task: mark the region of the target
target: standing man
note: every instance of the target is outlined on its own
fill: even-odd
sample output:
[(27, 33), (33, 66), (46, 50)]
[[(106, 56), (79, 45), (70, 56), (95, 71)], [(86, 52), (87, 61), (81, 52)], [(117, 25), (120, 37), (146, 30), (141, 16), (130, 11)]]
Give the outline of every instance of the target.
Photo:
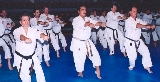
[[(3, 26), (2, 21), (0, 18), (0, 46), (2, 46), (4, 51), (5, 51), (5, 59), (9, 60), (8, 61), (8, 66), (9, 70), (13, 70), (12, 66), (11, 65), (11, 61), (10, 61), (12, 57), (11, 58), (11, 53), (6, 41), (3, 39), (5, 30), (4, 24)], [(0, 68), (2, 67), (2, 63), (1, 62), (2, 62), (1, 58), (1, 54), (0, 56)]]
[[(97, 29), (96, 28), (92, 28), (91, 33), (91, 39), (95, 45), (96, 43), (97, 45)], [(90, 15), (90, 19), (91, 18), (94, 20), (99, 21), (99, 16), (97, 16), (97, 11), (95, 10), (93, 10), (93, 15)]]
[(40, 62), (36, 54), (35, 55), (36, 39), (40, 39), (47, 40), (50, 38), (44, 34), (36, 29), (30, 27), (30, 22), (29, 15), (25, 13), (26, 14), (23, 14), (20, 18), (20, 23), (22, 26), (14, 30), (13, 35), (14, 33), (14, 37), (16, 41), (16, 48), (14, 56), (14, 66), (16, 66), (19, 73), (19, 76), (22, 81), (23, 82), (31, 82), (31, 75), (32, 69), (34, 69), (36, 74), (37, 82), (46, 82), (45, 79), (44, 74), (42, 68), (40, 64)]
[[(45, 44), (45, 42), (43, 43), (39, 40), (37, 40), (37, 46), (35, 54), (36, 53), (37, 54), (40, 61), (41, 63), (42, 61), (42, 53), (44, 56), (45, 62), (48, 67), (50, 66), (49, 61), (50, 60), (49, 53), (49, 44)], [(34, 28), (42, 32), (44, 32), (44, 27), (48, 25), (47, 24), (46, 22), (45, 24), (43, 19), (40, 19), (40, 10), (39, 9), (35, 9), (33, 10), (34, 18), (31, 18), (30, 23), (32, 28)]]
[(136, 18), (137, 14), (137, 9), (136, 7), (132, 7), (129, 13), (130, 13), (130, 17), (126, 20), (125, 25), (126, 31), (125, 35), (125, 39), (124, 44), (126, 49), (127, 55), (129, 59), (129, 65), (130, 63), (129, 70), (132, 70), (135, 66), (135, 61), (137, 57), (137, 52), (139, 52), (142, 56), (142, 63), (144, 68), (150, 73), (152, 73), (152, 70), (151, 72), (150, 67), (152, 67), (152, 62), (150, 57), (150, 53), (147, 47), (142, 40), (141, 38), (140, 40), (141, 32), (141, 28), (153, 29), (156, 27), (151, 25), (150, 25), (140, 19)]
[(115, 40), (118, 40), (120, 45), (120, 49), (124, 56), (126, 56), (123, 43), (124, 37), (122, 33), (118, 28), (118, 24), (119, 20), (125, 19), (125, 16), (122, 16), (119, 12), (115, 12), (117, 11), (117, 6), (113, 4), (111, 6), (111, 11), (107, 13), (107, 30), (106, 28), (107, 35), (107, 39), (110, 50), (110, 54), (108, 55), (113, 55), (114, 54), (114, 50)]
[(91, 33), (91, 29), (95, 27), (96, 26), (100, 26), (104, 27), (106, 26), (105, 23), (98, 22), (88, 17), (86, 17), (87, 12), (86, 11), (86, 7), (83, 5), (78, 8), (78, 10), (79, 16), (78, 16), (73, 19), (73, 23), (72, 23), (74, 31), (73, 29), (73, 36), (71, 44), (71, 47), (70, 48), (73, 53), (74, 61), (76, 69), (77, 73), (78, 71), (78, 76), (83, 77), (84, 65), (86, 58), (87, 55), (88, 57), (92, 62), (93, 64), (94, 69), (95, 67), (96, 69), (95, 73), (96, 73), (98, 78), (101, 79), (100, 72), (101, 60), (98, 52), (95, 46), (91, 40), (90, 39)]
[(57, 58), (61, 57), (59, 56), (59, 52), (60, 48), (56, 41), (56, 38), (55, 38), (53, 33), (52, 30), (54, 18), (54, 15), (50, 15), (49, 12), (49, 8), (48, 7), (44, 7), (44, 11), (43, 9), (44, 13), (40, 15), (40, 19), (46, 20), (44, 21), (49, 23), (49, 26), (46, 26), (44, 29), (46, 34), (50, 37), (51, 43), (55, 50), (57, 55)]
[(4, 35), (6, 36), (3, 37), (6, 42), (11, 46), (12, 54), (16, 53), (15, 52), (15, 40), (14, 40), (12, 32), (11, 31), (13, 26), (14, 28), (15, 24), (10, 18), (7, 18), (7, 13), (5, 9), (2, 9), (1, 13), (2, 17), (3, 25), (5, 26), (5, 30)]

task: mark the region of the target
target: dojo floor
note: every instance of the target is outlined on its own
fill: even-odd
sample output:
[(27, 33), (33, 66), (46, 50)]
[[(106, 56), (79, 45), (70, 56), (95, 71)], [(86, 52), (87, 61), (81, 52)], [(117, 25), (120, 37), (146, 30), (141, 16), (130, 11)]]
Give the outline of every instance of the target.
[[(136, 62), (136, 66), (132, 71), (128, 70), (129, 63), (128, 62), (128, 58), (123, 56), (121, 52), (120, 54), (119, 46), (117, 43), (115, 46), (115, 53), (113, 56), (109, 56), (109, 49), (103, 50), (102, 46), (100, 46), (99, 42), (96, 46), (100, 54), (101, 60), (102, 60), (101, 73), (102, 78), (101, 80), (97, 79), (97, 78), (94, 72), (95, 70), (92, 66), (91, 60), (87, 59), (85, 64), (85, 68), (84, 73), (83, 71), (84, 77), (82, 78), (77, 76), (77, 73), (75, 69), (74, 64), (72, 53), (69, 49), (70, 44), (71, 40), (71, 36), (66, 36), (67, 42), (68, 43), (67, 52), (63, 52), (62, 48), (60, 51), (60, 56), (62, 57), (58, 58), (60, 59), (56, 58), (56, 55), (54, 50), (51, 46), (50, 51), (50, 56), (51, 58), (50, 63), (51, 67), (47, 67), (45, 63), (43, 61), (42, 65), (46, 80), (46, 82), (160, 82), (160, 44), (159, 42), (156, 49), (153, 45), (154, 44), (149, 45), (149, 49), (150, 51), (153, 64), (153, 67), (151, 68), (153, 72), (153, 74), (149, 74), (146, 70), (145, 71), (141, 63), (142, 58), (141, 55), (138, 54), (138, 56)], [(2, 55), (2, 62), (3, 66), (0, 70), (0, 82), (21, 82), (19, 78), (18, 77), (18, 73), (16, 68), (13, 69), (15, 70), (10, 71), (7, 66), (7, 62), (8, 61), (4, 60), (4, 53), (1, 49), (0, 52)], [(36, 82), (36, 79), (34, 71), (32, 77), (32, 82)], [(12, 58), (12, 62), (13, 64), (13, 60)]]

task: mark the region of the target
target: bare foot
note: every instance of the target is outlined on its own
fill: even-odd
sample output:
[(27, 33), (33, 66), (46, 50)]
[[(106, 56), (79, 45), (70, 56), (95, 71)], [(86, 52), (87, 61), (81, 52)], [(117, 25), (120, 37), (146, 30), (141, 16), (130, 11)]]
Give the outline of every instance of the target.
[(57, 58), (60, 58), (59, 51), (57, 49), (56, 53), (57, 51)]
[(79, 77), (83, 77), (83, 76), (82, 72), (79, 72), (78, 75)]
[(129, 70), (133, 70), (133, 67), (129, 67)]
[(96, 74), (98, 79), (102, 79), (102, 77), (100, 75), (100, 71), (95, 71), (95, 75)]
[(126, 53), (124, 52), (122, 52), (125, 58), (126, 57), (127, 57)]
[(0, 62), (0, 67), (1, 69), (2, 65)]
[(156, 47), (156, 42), (154, 42), (154, 46)]
[(50, 66), (50, 65), (48, 61), (46, 61), (46, 64), (49, 68)]
[(12, 64), (8, 64), (8, 66), (9, 70), (13, 70), (12, 66), (10, 65)]
[(153, 73), (150, 69), (150, 67), (146, 67), (148, 68), (144, 68), (149, 72), (147, 73)]
[(111, 56), (114, 54), (109, 54)]
[(65, 46), (63, 49), (65, 53), (66, 51)]

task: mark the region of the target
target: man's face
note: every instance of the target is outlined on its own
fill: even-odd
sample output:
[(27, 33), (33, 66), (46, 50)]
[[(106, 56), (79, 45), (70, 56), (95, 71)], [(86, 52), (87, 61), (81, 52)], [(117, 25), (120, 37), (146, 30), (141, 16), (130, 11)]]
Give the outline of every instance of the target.
[(48, 14), (49, 10), (48, 8), (44, 8), (44, 13), (47, 14)]
[(106, 16), (106, 11), (103, 11), (102, 15), (105, 16)]
[(21, 19), (20, 23), (22, 26), (23, 27), (29, 27), (30, 23), (30, 20), (28, 16), (22, 16), (22, 21)]
[(87, 7), (83, 6), (79, 8), (81, 9), (79, 10), (78, 11), (78, 12), (81, 17), (85, 17), (87, 12), (86, 13), (86, 8)]
[(36, 18), (37, 17), (40, 17), (40, 10), (36, 10), (34, 14)]
[(150, 14), (150, 10), (148, 10), (147, 9), (146, 14)]
[(112, 12), (116, 12), (117, 8), (114, 4), (113, 7), (111, 9)]
[(93, 14), (95, 17), (97, 13), (96, 12), (95, 10), (93, 13)]
[(2, 14), (1, 12), (2, 17), (6, 17), (7, 13), (5, 10), (2, 10)]
[(137, 8), (133, 7), (131, 11), (130, 12), (131, 17), (136, 17), (137, 15)]

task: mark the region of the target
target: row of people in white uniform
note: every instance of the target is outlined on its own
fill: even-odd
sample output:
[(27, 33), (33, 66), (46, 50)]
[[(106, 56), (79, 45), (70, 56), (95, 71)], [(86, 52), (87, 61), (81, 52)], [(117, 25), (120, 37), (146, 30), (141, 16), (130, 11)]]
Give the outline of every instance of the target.
[[(94, 69), (95, 67), (96, 69), (95, 73), (96, 73), (98, 78), (101, 79), (100, 70), (101, 63), (101, 59), (97, 50), (95, 47), (95, 45), (93, 45), (95, 41), (92, 42), (92, 40), (97, 40), (92, 37), (96, 34), (91, 35), (92, 34), (91, 31), (92, 28), (96, 28), (97, 29), (100, 27), (103, 29), (98, 31), (100, 42), (103, 45), (107, 45), (103, 40), (107, 41), (108, 45), (110, 49), (110, 55), (113, 55), (114, 53), (114, 48), (115, 40), (118, 40), (120, 44), (120, 47), (121, 51), (124, 55), (124, 56), (128, 56), (129, 60), (129, 70), (133, 70), (133, 69), (135, 66), (135, 61), (137, 57), (137, 52), (139, 52), (142, 56), (142, 63), (144, 68), (150, 73), (152, 73), (150, 67), (152, 67), (152, 62), (150, 57), (150, 53), (147, 47), (142, 40), (141, 38), (140, 40), (141, 32), (141, 28), (154, 29), (155, 27), (155, 25), (151, 25), (146, 22), (145, 22), (140, 19), (136, 18), (137, 16), (137, 9), (136, 7), (132, 7), (129, 11), (130, 16), (127, 20), (125, 16), (116, 11), (117, 8), (116, 5), (112, 5), (111, 7), (111, 11), (107, 13), (107, 16), (101, 16), (105, 20), (98, 21), (97, 16), (93, 16), (96, 14), (91, 15), (91, 17), (86, 17), (86, 7), (82, 5), (83, 6), (80, 6), (78, 10), (79, 16), (75, 17), (72, 24), (73, 26), (73, 37), (71, 43), (70, 49), (73, 53), (74, 61), (76, 69), (77, 73), (78, 71), (78, 76), (83, 77), (84, 65), (86, 57), (86, 56), (92, 61)], [(120, 20), (124, 20), (125, 18), (125, 31), (121, 32), (118, 27), (118, 24)], [(119, 27), (124, 29), (124, 24), (123, 27)], [(90, 36), (91, 36), (91, 39), (90, 41)], [(125, 32), (125, 34), (122, 33)]]
[[(110, 50), (110, 55), (113, 55), (114, 53), (114, 45), (116, 40), (118, 40), (120, 44), (120, 48), (122, 53), (125, 55), (125, 50), (123, 44), (124, 35), (123, 37), (124, 32), (121, 31), (124, 29), (124, 21), (122, 20), (126, 18), (122, 15), (124, 14), (119, 14), (121, 13), (115, 11), (117, 10), (116, 8), (112, 8), (110, 12), (107, 13), (107, 15), (106, 15), (106, 11), (104, 10), (102, 11), (102, 15), (100, 17), (96, 15), (96, 11), (93, 11), (93, 15), (90, 16), (91, 19), (92, 17), (92, 19), (97, 21), (106, 23), (107, 27), (104, 28), (102, 27), (101, 26), (97, 33), (96, 35), (96, 31), (92, 31), (91, 34), (91, 39), (94, 43), (95, 45), (96, 43), (97, 38), (95, 37), (98, 37), (100, 42), (104, 49), (108, 48), (106, 47), (109, 46)], [(122, 21), (120, 24), (119, 21)], [(96, 28), (91, 28), (94, 29)], [(117, 18), (118, 16), (118, 20)]]
[[(49, 55), (49, 37), (51, 42), (56, 52), (57, 50), (57, 57), (61, 57), (59, 56), (59, 52), (58, 50), (60, 49), (58, 40), (59, 41), (60, 40), (62, 44), (62, 46), (65, 52), (66, 52), (66, 50), (65, 48), (67, 45), (65, 38), (61, 31), (61, 27), (63, 27), (65, 23), (58, 18), (58, 15), (53, 16), (48, 14), (48, 9), (46, 6), (44, 9), (44, 13), (40, 15), (40, 11), (39, 9), (35, 9), (33, 13), (35, 17), (30, 19), (29, 15), (28, 14), (24, 14), (21, 16), (20, 23), (22, 26), (14, 30), (13, 34), (15, 39), (14, 42), (16, 42), (15, 49), (13, 53), (14, 55), (14, 60), (13, 67), (17, 67), (17, 69), (19, 73), (19, 77), (21, 78), (22, 82), (31, 82), (31, 75), (32, 69), (34, 69), (36, 74), (37, 82), (45, 82), (45, 79), (43, 71), (41, 65), (40, 67), (40, 62), (42, 62), (42, 55), (44, 55), (44, 57), (46, 64), (49, 68), (50, 64), (49, 63), (50, 58)], [(12, 67), (10, 63), (11, 54), (9, 50), (10, 50), (8, 46), (4, 44), (5, 40), (2, 38), (1, 40), (0, 38), (2, 45), (0, 45), (4, 48), (6, 56), (5, 54), (5, 56), (6, 60), (8, 57), (9, 61), (9, 68)], [(5, 37), (4, 36), (3, 32), (1, 32), (1, 37)], [(6, 30), (5, 29), (5, 27), (3, 27), (4, 29), (0, 30), (2, 31)], [(0, 25), (3, 26), (5, 25)]]
[[(23, 62), (21, 61), (25, 61), (22, 59), (26, 59), (26, 62), (31, 62), (27, 60), (32, 58), (26, 56), (27, 54), (27, 53), (31, 55), (30, 51), (31, 53), (34, 49), (33, 50), (31, 46), (34, 46), (32, 45), (26, 45), (29, 44), (31, 43), (23, 43), (23, 41), (19, 41), (18, 37), (14, 35), (16, 35), (20, 32), (16, 30), (13, 32), (14, 36), (14, 38), (11, 32), (12, 27), (15, 25), (13, 21), (9, 18), (0, 18), (0, 26), (2, 30), (1, 29), (0, 40), (1, 41), (0, 46), (2, 46), (5, 52), (5, 59), (8, 59), (8, 66), (11, 71), (13, 69), (11, 65), (10, 59), (12, 58), (10, 50), (12, 50), (12, 54), (14, 54), (14, 62), (13, 66), (18, 68), (19, 74), (21, 69), (21, 73), (25, 72), (26, 73), (26, 71), (25, 71), (26, 67), (21, 65)], [(36, 29), (41, 32), (43, 32), (47, 35), (50, 36), (51, 42), (55, 50), (56, 52), (57, 50), (57, 57), (60, 57), (59, 54), (58, 50), (60, 49), (58, 40), (59, 41), (60, 40), (62, 44), (62, 46), (65, 52), (66, 52), (66, 50), (65, 48), (67, 45), (65, 38), (61, 31), (61, 26), (62, 28), (65, 24), (64, 22), (59, 19), (58, 15), (53, 16), (48, 14), (48, 9), (46, 6), (44, 9), (44, 13), (43, 15), (42, 13), (40, 17), (40, 10), (39, 9), (35, 9), (33, 13), (35, 17), (30, 19), (30, 24), (31, 28)], [(35, 53), (37, 55), (39, 60), (35, 59), (34, 63), (37, 62), (42, 62), (42, 55), (43, 53), (46, 64), (48, 67), (50, 66), (49, 61), (50, 60), (49, 53), (49, 45), (48, 41), (49, 40), (45, 41), (39, 37), (36, 41), (36, 46), (34, 47), (35, 49), (34, 54), (33, 52), (32, 57)], [(20, 75), (22, 81), (30, 82), (29, 79), (28, 75), (26, 80), (25, 78), (25, 75), (23, 76)], [(34, 35), (26, 34), (24, 33), (27, 37), (30, 37), (30, 40), (27, 41), (33, 40), (32, 39), (31, 36), (37, 35), (37, 34), (30, 33)], [(0, 57), (0, 67), (2, 67), (1, 60), (1, 54)], [(2, 15), (6, 13), (6, 10), (3, 10)], [(10, 45), (12, 49), (10, 49), (9, 45), (8, 47), (8, 43)], [(21, 18), (21, 21), (29, 21), (27, 20), (22, 20)], [(22, 47), (23, 44), (25, 44), (25, 46)], [(19, 58), (22, 58), (20, 61)], [(21, 33), (22, 31), (23, 32), (22, 29), (21, 29)], [(38, 69), (40, 68), (36, 68), (34, 69)], [(22, 27), (19, 28), (22, 28), (23, 26), (23, 24)], [(39, 36), (35, 37), (37, 38)], [(25, 65), (27, 66), (29, 64)], [(44, 80), (41, 81), (44, 82)], [(15, 44), (16, 41), (16, 46)], [(26, 47), (25, 49), (23, 48)], [(29, 66), (32, 67), (34, 66)], [(24, 25), (26, 25), (25, 23)], [(17, 40), (18, 38), (18, 42)], [(16, 47), (16, 51), (15, 49)], [(25, 69), (23, 69), (24, 67)], [(27, 23), (28, 25), (28, 22)], [(29, 28), (30, 30), (30, 27)], [(24, 53), (26, 54), (23, 54)], [(33, 59), (34, 61), (34, 58)]]
[(152, 36), (154, 43), (155, 48), (156, 46), (156, 42), (160, 39), (159, 35), (160, 37), (160, 30), (159, 32), (160, 27), (159, 29), (160, 22), (159, 24), (160, 18), (160, 13), (159, 15), (160, 11), (160, 10), (158, 11), (156, 15), (152, 14), (151, 15), (150, 9), (147, 9), (145, 13), (142, 14), (142, 12), (140, 16), (140, 13), (137, 17), (143, 20), (144, 21), (145, 21), (150, 24), (156, 25), (156, 28), (152, 30), (144, 28), (142, 28), (142, 36), (144, 37), (145, 41), (145, 42), (147, 45), (150, 44), (151, 39), (151, 35)]
[[(97, 35), (95, 30), (91, 32), (91, 40), (92, 40), (94, 44), (96, 44), (97, 38), (98, 37), (100, 42), (104, 49), (108, 48), (107, 47), (107, 42), (110, 49), (110, 55), (114, 54), (114, 45), (115, 40), (118, 40), (120, 45), (120, 49), (122, 53), (123, 53), (125, 57), (126, 56), (124, 44), (123, 40), (125, 35), (125, 23), (126, 17), (124, 17), (125, 15), (123, 14), (123, 10), (121, 10), (121, 13), (117, 12), (116, 11), (116, 8), (114, 11), (114, 7), (112, 10), (113, 11), (107, 13), (107, 16), (106, 13), (106, 11), (104, 11), (102, 12), (102, 16), (100, 16), (100, 17), (96, 15), (96, 11), (94, 9), (93, 14), (94, 15), (90, 15), (90, 19), (91, 17), (94, 21), (95, 20), (102, 22), (106, 22), (107, 23), (107, 27), (105, 28), (101, 28), (100, 26), (100, 28), (97, 33)], [(157, 42), (160, 38), (160, 14), (159, 16), (160, 10), (159, 10), (157, 14), (153, 16), (154, 15), (150, 14), (150, 10), (147, 10), (146, 13), (142, 14), (142, 12), (140, 16), (140, 14), (137, 14), (137, 17), (142, 19), (142, 20), (147, 22), (149, 24), (156, 25), (157, 28), (153, 29), (142, 28), (142, 35), (145, 39), (145, 43), (148, 44), (150, 44), (150, 38), (151, 40), (150, 35), (152, 34), (154, 42), (155, 48), (156, 46), (156, 40)], [(123, 19), (114, 19), (118, 16)], [(114, 13), (111, 12), (115, 12), (116, 12), (117, 13), (112, 14)], [(155, 21), (153, 20), (155, 17)]]
[[(57, 53), (57, 57), (59, 58), (60, 57), (59, 52), (60, 47), (59, 44), (59, 40), (61, 41), (62, 45), (63, 48), (66, 53), (66, 51), (65, 47), (67, 46), (66, 40), (64, 36), (61, 31), (61, 27), (63, 27), (65, 23), (59, 19), (58, 15), (52, 16), (54, 15), (49, 15), (48, 13), (48, 9), (46, 6), (44, 9), (44, 13), (40, 15), (40, 10), (36, 9), (35, 11), (34, 9), (34, 13), (35, 17), (33, 19), (32, 17), (30, 21), (31, 23), (31, 27), (35, 28), (43, 32), (50, 37), (50, 41), (52, 45)], [(37, 43), (36, 54), (38, 54), (40, 60), (42, 63), (42, 53), (44, 56), (45, 61), (48, 67), (49, 66), (50, 66), (48, 62), (50, 60), (49, 53), (49, 45), (48, 41), (46, 41), (43, 43), (40, 42), (42, 41), (37, 40)]]
[[(136, 18), (137, 11), (137, 7), (132, 7), (129, 13), (130, 13), (131, 16), (125, 21), (125, 36), (123, 36), (123, 34), (118, 28), (118, 21), (126, 18), (116, 11), (116, 5), (112, 5), (111, 10), (107, 15), (106, 17), (107, 21), (98, 22), (98, 21), (91, 19), (93, 18), (86, 17), (86, 7), (84, 6), (80, 6), (78, 10), (79, 16), (75, 17), (73, 20), (73, 36), (70, 48), (73, 53), (73, 56), (76, 69), (78, 73), (78, 76), (83, 77), (83, 73), (85, 60), (87, 55), (92, 62), (94, 67), (97, 68), (95, 72), (98, 78), (101, 79), (100, 70), (101, 63), (101, 59), (97, 50), (95, 46), (91, 40), (90, 41), (91, 32), (91, 28), (95, 28), (97, 29), (100, 27), (105, 28), (105, 34), (104, 35), (108, 43), (110, 50), (110, 55), (114, 55), (114, 48), (115, 40), (119, 40), (121, 52), (126, 52), (129, 59), (129, 63), (130, 63), (129, 69), (132, 70), (135, 66), (135, 61), (137, 56), (137, 52), (138, 52), (143, 56), (142, 63), (145, 69), (150, 73), (152, 73), (151, 69), (149, 68), (153, 65), (152, 64), (149, 51), (147, 47), (140, 38), (141, 34), (141, 28), (156, 28), (154, 27), (156, 26), (147, 24), (147, 23)], [(14, 66), (16, 66), (19, 73), (20, 77), (23, 82), (31, 82), (30, 71), (31, 73), (32, 68), (36, 71), (37, 82), (45, 82), (45, 79), (40, 63), (42, 60), (42, 47), (43, 49), (43, 53), (45, 56), (45, 61), (47, 62), (50, 60), (49, 55), (49, 49), (48, 44), (47, 42), (50, 37), (51, 41), (51, 42), (55, 50), (58, 51), (59, 47), (57, 37), (65, 37), (62, 35), (60, 35), (60, 30), (52, 30), (54, 25), (59, 27), (62, 25), (58, 26), (60, 23), (58, 19), (52, 15), (48, 15), (48, 8), (46, 7), (44, 8), (44, 12), (45, 13), (40, 16), (39, 15), (39, 10), (35, 10), (34, 13), (35, 17), (30, 20), (28, 15), (25, 14), (21, 16), (21, 20), (20, 23), (22, 26), (16, 29), (13, 33), (16, 43), (16, 47), (14, 55)], [(68, 45), (63, 40), (62, 43), (64, 42), (62, 45), (65, 52), (65, 47)], [(59, 24), (55, 25), (54, 22), (59, 23)], [(0, 38), (1, 41), (4, 42), (4, 40)], [(46, 63), (48, 67), (50, 63)], [(57, 57), (59, 57), (58, 53), (57, 51)], [(30, 27), (30, 22), (31, 24), (32, 27)], [(37, 44), (37, 49), (36, 46), (36, 42)], [(41, 53), (37, 52), (40, 51)], [(3, 34), (0, 35), (3, 36)]]

